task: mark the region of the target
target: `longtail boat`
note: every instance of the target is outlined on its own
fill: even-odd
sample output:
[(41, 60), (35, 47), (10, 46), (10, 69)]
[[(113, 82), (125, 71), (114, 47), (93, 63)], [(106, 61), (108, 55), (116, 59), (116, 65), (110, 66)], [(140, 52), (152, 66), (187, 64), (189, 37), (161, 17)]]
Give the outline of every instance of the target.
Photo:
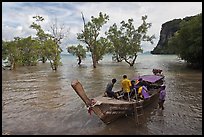
[(127, 114), (134, 113), (135, 107), (143, 105), (141, 106), (144, 108), (145, 108), (155, 100), (158, 99), (159, 92), (160, 90), (160, 86), (163, 84), (164, 76), (150, 75), (142, 75), (144, 76), (134, 77), (133, 80), (137, 80), (140, 78), (149, 83), (150, 87), (149, 88), (149, 98), (147, 99), (142, 99), (138, 100), (132, 99), (130, 100), (118, 99), (107, 97), (103, 95), (97, 97), (93, 99), (90, 99), (86, 94), (81, 83), (77, 80), (72, 81), (71, 85), (72, 87), (79, 96), (84, 102), (88, 109), (88, 110), (90, 114), (92, 110), (105, 124), (108, 124), (123, 116)]

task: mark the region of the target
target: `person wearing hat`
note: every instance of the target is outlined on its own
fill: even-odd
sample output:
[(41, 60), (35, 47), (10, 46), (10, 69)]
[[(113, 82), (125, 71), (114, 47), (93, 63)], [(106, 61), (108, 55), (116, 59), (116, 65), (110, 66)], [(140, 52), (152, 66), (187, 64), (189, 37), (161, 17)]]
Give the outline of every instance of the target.
[(165, 91), (166, 86), (164, 85), (162, 85), (160, 89), (159, 98), (159, 103), (158, 101), (159, 106), (159, 110), (160, 109), (164, 110), (164, 106), (163, 105), (165, 101), (166, 93), (166, 89)]

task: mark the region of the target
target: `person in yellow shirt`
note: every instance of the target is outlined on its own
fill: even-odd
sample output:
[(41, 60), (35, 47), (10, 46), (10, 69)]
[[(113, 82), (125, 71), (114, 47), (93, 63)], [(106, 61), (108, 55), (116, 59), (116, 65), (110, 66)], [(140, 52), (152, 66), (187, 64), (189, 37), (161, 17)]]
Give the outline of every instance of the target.
[(121, 83), (122, 85), (122, 90), (124, 93), (124, 99), (127, 99), (128, 95), (128, 92), (129, 94), (131, 90), (130, 89), (131, 85), (131, 81), (127, 78), (127, 75), (123, 75), (123, 79)]

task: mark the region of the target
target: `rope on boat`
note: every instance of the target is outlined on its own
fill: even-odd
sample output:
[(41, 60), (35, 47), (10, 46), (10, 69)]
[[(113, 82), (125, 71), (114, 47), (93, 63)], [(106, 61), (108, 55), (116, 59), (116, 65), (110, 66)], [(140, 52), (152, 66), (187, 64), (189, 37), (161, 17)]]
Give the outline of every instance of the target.
[(91, 112), (94, 110), (92, 108), (97, 105), (100, 105), (102, 103), (100, 101), (96, 101), (93, 99), (91, 99), (91, 105), (89, 106), (87, 106), (88, 113), (91, 115)]

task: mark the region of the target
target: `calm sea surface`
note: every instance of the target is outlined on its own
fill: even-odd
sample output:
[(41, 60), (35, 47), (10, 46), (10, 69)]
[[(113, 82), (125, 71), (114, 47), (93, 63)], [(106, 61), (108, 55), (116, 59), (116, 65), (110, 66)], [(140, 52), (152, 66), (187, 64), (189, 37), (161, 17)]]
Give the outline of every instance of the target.
[[(164, 134), (171, 135), (202, 135), (202, 71), (186, 69), (184, 61), (180, 60), (174, 55), (156, 55), (144, 54), (138, 56), (134, 67), (130, 67), (125, 62), (119, 63), (113, 62), (110, 56), (105, 56), (103, 60), (99, 62), (97, 68), (93, 69), (90, 56), (82, 62), (82, 66), (78, 67), (76, 58), (69, 55), (62, 55), (62, 60), (63, 65), (59, 67), (57, 72), (52, 71), (49, 63), (44, 64), (40, 63), (36, 66), (18, 68), (14, 71), (2, 70), (2, 132), (5, 133), (19, 135), (27, 134), (32, 135), (47, 134), (51, 135), (62, 134), (86, 135), (101, 134), (112, 135), (116, 134), (123, 135), (160, 135)], [(124, 73), (130, 78), (138, 75), (151, 74), (152, 68), (158, 68), (162, 69), (165, 76), (165, 80), (167, 95), (164, 105), (165, 108), (162, 112), (156, 109), (157, 102), (153, 103), (151, 108), (145, 111), (145, 118), (140, 126), (136, 126), (134, 120), (130, 117), (122, 118), (106, 126), (95, 114), (89, 115), (83, 102), (71, 87), (71, 81), (77, 79), (81, 82), (88, 97), (93, 98), (103, 93), (108, 82), (113, 78), (118, 79), (114, 89), (120, 89), (120, 82)]]

